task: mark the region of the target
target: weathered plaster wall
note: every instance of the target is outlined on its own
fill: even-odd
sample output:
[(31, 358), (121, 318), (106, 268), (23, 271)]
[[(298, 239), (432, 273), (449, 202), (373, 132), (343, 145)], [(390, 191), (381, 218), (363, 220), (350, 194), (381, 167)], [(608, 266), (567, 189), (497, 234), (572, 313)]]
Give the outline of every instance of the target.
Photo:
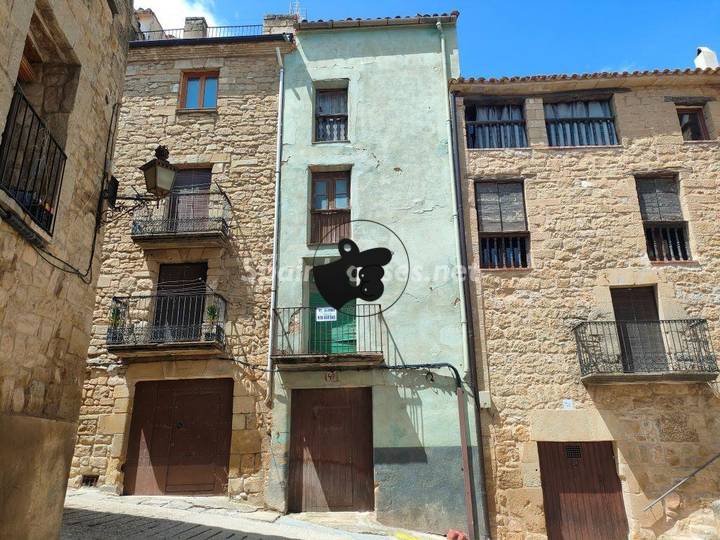
[[(142, 173), (136, 168), (151, 157), (157, 144), (167, 144), (172, 164), (212, 167), (212, 179), (226, 192), (233, 206), (228, 245), (223, 248), (193, 248), (190, 242), (180, 248), (144, 251), (131, 239), (131, 216), (119, 219), (107, 227), (94, 314), (93, 338), (88, 353), (89, 372), (85, 385), (78, 437), (70, 483), (78, 485), (83, 474), (99, 474), (99, 485), (122, 492), (123, 478), (120, 468), (125, 459), (135, 383), (139, 380), (218, 377), (232, 377), (235, 381), (234, 412), (229, 494), (257, 500), (261, 492), (267, 453), (265, 433), (270, 423), (269, 410), (264, 406), (265, 374), (247, 368), (231, 359), (219, 361), (192, 359), (181, 362), (168, 357), (165, 361), (127, 366), (106, 351), (105, 342), (111, 297), (155, 292), (160, 264), (208, 261), (208, 285), (228, 300), (225, 329), (227, 348), (234, 359), (253, 364), (266, 363), (274, 198), (274, 172), (278, 79), (274, 43), (200, 45), (131, 49), (117, 143), (116, 174), (122, 181), (121, 191), (129, 192), (132, 185), (143, 191)], [(220, 70), (217, 112), (177, 113), (179, 83), (183, 69), (202, 70), (207, 68)], [(282, 51), (289, 46), (279, 41)]]
[[(81, 395), (83, 374), (90, 330), (96, 273), (90, 275), (89, 284), (48, 264), (10, 224), (0, 217), (0, 430), (4, 442), (0, 457), (4, 465), (0, 477), (0, 536), (6, 538), (48, 538), (57, 536)], [(121, 97), (126, 56), (126, 41), (131, 12), (130, 3), (118, 2), (121, 14), (113, 16), (106, 2), (76, 2), (72, 0), (25, 0), (0, 3), (0, 21), (4, 22), (0, 43), (0, 132), (4, 128), (33, 11), (43, 21), (51, 40), (63, 47), (63, 53), (79, 66), (73, 99), (63, 103), (55, 102), (52, 93), (45, 96), (42, 111), (72, 110), (63, 120), (64, 132), (57, 134), (67, 156), (54, 233), (47, 246), (48, 251), (84, 270), (88, 266), (95, 221), (94, 216), (100, 189), (112, 106)], [(42, 81), (51, 87), (53, 82), (46, 78)], [(54, 54), (46, 62), (58, 61)], [(50, 130), (58, 126), (50, 120)], [(48, 76), (52, 68), (41, 75)]]
[[(405, 293), (384, 316), (397, 348), (386, 352), (386, 364), (450, 362), (463, 371), (458, 282), (454, 274), (455, 251), (448, 141), (447, 88), (440, 51), (440, 35), (433, 25), (419, 26), (298, 32), (296, 51), (286, 57), (285, 119), (281, 198), (278, 307), (306, 306), (303, 265), (311, 265), (316, 246), (308, 246), (311, 170), (341, 166), (351, 170), (351, 220), (373, 220), (388, 226), (403, 240), (408, 252), (412, 275)], [(383, 522), (445, 533), (449, 527), (465, 524), (459, 433), (454, 385), (447, 371), (439, 371), (430, 385), (422, 373), (368, 371), (339, 373), (337, 383), (325, 383), (322, 373), (284, 374), (278, 377), (273, 418), (273, 466), (267, 499), (270, 505), (285, 509), (291, 389), (340, 385), (373, 387), (373, 427), (377, 517)], [(349, 143), (313, 143), (314, 84), (342, 80), (348, 81)], [(354, 223), (352, 233), (361, 250), (385, 245), (382, 230), (366, 223)], [(377, 302), (387, 307), (405, 283), (403, 274), (390, 275), (389, 265), (383, 297)], [(452, 74), (459, 72), (455, 27), (446, 27), (448, 58)], [(337, 248), (324, 247), (317, 250), (318, 257), (338, 256)], [(394, 256), (399, 260), (404, 256), (398, 249)]]
[[(720, 402), (716, 388), (703, 383), (609, 385), (585, 387), (581, 382), (571, 324), (586, 318), (613, 319), (609, 286), (655, 285), (658, 290), (660, 318), (707, 318), (716, 352), (720, 346), (720, 227), (718, 223), (720, 142), (716, 139), (706, 142), (683, 142), (674, 106), (665, 96), (718, 96), (715, 86), (696, 86), (691, 77), (657, 80), (652, 88), (636, 88), (613, 97), (621, 146), (598, 148), (549, 148), (541, 142), (545, 123), (539, 106), (540, 118), (528, 116), (531, 150), (465, 150), (466, 227), (473, 265), (478, 347), (485, 361), (484, 386), (492, 392), (493, 409), (485, 421), (490, 438), (486, 455), (493, 532), (496, 538), (543, 538), (545, 530), (536, 441), (615, 440), (624, 499), (633, 538), (654, 538), (677, 520), (710, 503), (720, 492), (717, 470), (707, 470), (680, 489), (680, 499), (667, 506), (658, 505), (646, 513), (641, 508), (718, 451)], [(479, 271), (474, 181), (497, 178), (524, 178), (526, 207), (531, 237), (531, 269), (515, 271)], [(678, 172), (684, 216), (689, 222), (693, 262), (654, 265), (648, 259), (633, 175), (661, 170)], [(717, 123), (720, 111), (715, 100), (705, 107), (712, 125)], [(496, 95), (530, 92), (509, 86), (488, 91)], [(548, 83), (532, 91), (568, 90)], [(574, 400), (575, 411), (562, 410), (564, 398)]]

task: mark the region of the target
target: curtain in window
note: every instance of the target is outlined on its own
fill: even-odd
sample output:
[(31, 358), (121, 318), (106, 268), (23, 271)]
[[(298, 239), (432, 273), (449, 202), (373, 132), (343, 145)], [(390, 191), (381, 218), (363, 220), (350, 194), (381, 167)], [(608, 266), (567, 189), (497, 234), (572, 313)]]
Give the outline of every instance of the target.
[(485, 105), (467, 106), (466, 111), (466, 119), (468, 147), (473, 148), (496, 148), (527, 147), (527, 141), (522, 107), (518, 105), (511, 105)]
[(637, 189), (642, 219), (646, 221), (656, 222), (661, 221), (683, 221), (677, 181), (673, 179), (660, 179), (641, 179), (637, 180)]
[(347, 91), (342, 90), (338, 91), (319, 91), (317, 94), (316, 109), (317, 121), (317, 140), (322, 141), (342, 141), (347, 140)]
[(596, 101), (581, 101), (558, 103), (545, 103), (544, 108), (549, 146), (618, 145), (611, 106), (608, 100)]

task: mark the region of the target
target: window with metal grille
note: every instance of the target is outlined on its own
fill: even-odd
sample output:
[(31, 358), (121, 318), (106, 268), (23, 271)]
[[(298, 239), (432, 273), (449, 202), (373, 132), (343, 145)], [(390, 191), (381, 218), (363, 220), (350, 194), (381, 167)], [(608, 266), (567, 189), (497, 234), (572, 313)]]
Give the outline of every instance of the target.
[(96, 487), (99, 477), (98, 475), (82, 475), (81, 481), (81, 485), (85, 487)]
[(501, 148), (528, 147), (525, 123), (522, 104), (497, 104), (493, 105), (475, 104), (470, 104), (465, 107), (466, 140), (468, 148)]
[(341, 141), (348, 141), (348, 92), (346, 87), (342, 89), (322, 90), (316, 90), (315, 119), (316, 124), (315, 135), (315, 140), (320, 142)]
[(480, 245), (480, 268), (493, 269), (502, 269), (525, 268), (529, 267), (530, 235), (528, 231), (524, 202), (523, 185), (522, 181), (511, 181), (507, 182), (477, 182), (475, 186)]
[(577, 444), (569, 444), (564, 446), (565, 454), (566, 458), (571, 459), (581, 459), (582, 455), (581, 454), (581, 446)]
[(350, 238), (350, 175), (348, 171), (328, 172), (314, 173), (312, 179), (311, 212), (310, 220), (311, 224), (310, 239), (310, 244), (335, 244), (344, 238)]
[(688, 141), (697, 140), (705, 140), (709, 139), (708, 132), (705, 121), (703, 107), (678, 107), (677, 112), (680, 125), (684, 140)]
[(636, 185), (641, 214), (645, 232), (647, 251), (650, 260), (655, 262), (686, 261), (690, 259), (687, 222), (683, 218), (679, 194), (679, 188), (677, 180), (672, 178), (641, 178), (636, 180)]
[(544, 108), (549, 146), (578, 146), (601, 145), (617, 145), (618, 143), (614, 122), (614, 116), (610, 100), (588, 100), (568, 102), (545, 103)]

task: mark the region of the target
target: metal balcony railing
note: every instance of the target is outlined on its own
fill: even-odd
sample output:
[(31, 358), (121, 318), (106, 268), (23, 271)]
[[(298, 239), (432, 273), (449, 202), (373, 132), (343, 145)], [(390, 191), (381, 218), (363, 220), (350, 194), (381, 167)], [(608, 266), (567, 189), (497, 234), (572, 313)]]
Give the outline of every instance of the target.
[(379, 304), (359, 304), (351, 307), (347, 306), (340, 310), (324, 307), (298, 307), (278, 308), (274, 309), (274, 334), (272, 338), (272, 355), (283, 357), (318, 355), (354, 355), (383, 354), (383, 325)]
[(713, 373), (719, 371), (712, 346), (707, 321), (702, 319), (686, 319), (688, 320), (636, 321), (596, 321), (579, 323), (574, 329), (582, 376), (605, 374), (641, 373)]
[(263, 35), (263, 25), (236, 25), (234, 26), (224, 26), (208, 27), (205, 29), (197, 29), (187, 30), (183, 28), (175, 29), (166, 29), (154, 31), (137, 32), (132, 41), (156, 41), (178, 39), (211, 38), (222, 38), (239, 37), (258, 36)]
[(528, 268), (530, 263), (530, 232), (495, 233), (490, 233), (480, 232), (480, 266), (484, 269), (509, 269)]
[(169, 289), (156, 294), (113, 298), (110, 310), (107, 337), (107, 345), (135, 345), (180, 344), (194, 342), (211, 342), (223, 344), (225, 339), (224, 328), (226, 309), (226, 300), (218, 294), (200, 290), (182, 291)]
[(184, 190), (171, 193), (168, 197), (159, 201), (157, 205), (153, 204), (144, 206), (134, 214), (131, 233), (133, 237), (145, 237), (183, 235), (195, 233), (209, 233), (216, 232), (227, 235), (229, 231), (229, 223), (231, 216), (231, 204), (225, 192), (212, 192), (205, 190)]
[(16, 201), (21, 208), (46, 232), (53, 233), (58, 201), (67, 158), (60, 145), (52, 136), (46, 125), (23, 94), (19, 86), (16, 85), (0, 147), (0, 188)]
[(549, 146), (580, 146), (603, 145), (619, 145), (616, 133), (613, 117), (593, 117), (591, 118), (576, 118), (546, 119), (546, 127)]
[(466, 139), (468, 148), (503, 148), (528, 147), (525, 123), (524, 119), (516, 120), (492, 121), (466, 121)]

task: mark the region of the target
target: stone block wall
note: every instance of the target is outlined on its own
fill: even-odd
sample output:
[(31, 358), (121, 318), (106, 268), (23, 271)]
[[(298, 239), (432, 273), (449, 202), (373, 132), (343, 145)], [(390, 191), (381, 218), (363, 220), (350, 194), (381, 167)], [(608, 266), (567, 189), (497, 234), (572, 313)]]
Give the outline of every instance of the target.
[[(468, 247), (471, 254), (478, 351), (483, 361), (482, 385), (491, 392), (493, 407), (484, 418), (490, 513), (494, 538), (544, 538), (546, 533), (536, 441), (613, 441), (632, 538), (655, 538), (692, 513), (709, 505), (720, 491), (717, 469), (705, 471), (679, 489), (679, 497), (644, 512), (643, 507), (720, 450), (720, 402), (717, 385), (697, 382), (583, 385), (571, 327), (584, 319), (614, 319), (609, 287), (647, 285), (656, 287), (660, 319), (707, 318), (714, 350), (720, 350), (720, 225), (717, 210), (720, 200), (718, 173), (720, 150), (717, 131), (711, 131), (712, 141), (684, 142), (673, 103), (666, 100), (668, 96), (703, 96), (713, 98), (704, 108), (710, 125), (719, 123), (717, 87), (691, 75), (641, 82), (603, 81), (596, 86), (628, 86), (612, 96), (620, 145), (613, 147), (551, 148), (544, 139), (542, 111), (536, 92), (583, 91), (583, 82), (536, 85), (489, 85), (464, 94), (466, 100), (483, 94), (522, 96), (523, 92), (534, 95), (526, 104), (530, 148), (497, 150), (463, 149)], [(531, 242), (530, 269), (480, 271), (474, 183), (480, 180), (522, 178)], [(689, 223), (692, 261), (656, 265), (648, 259), (634, 176), (659, 171), (677, 174), (684, 217)], [(465, 118), (460, 105), (458, 118)], [(571, 411), (564, 400), (572, 400)]]
[[(121, 493), (124, 481), (120, 469), (125, 457), (136, 381), (227, 377), (235, 379), (229, 485), (229, 494), (260, 503), (267, 455), (266, 438), (270, 421), (269, 410), (265, 405), (266, 381), (264, 372), (248, 368), (245, 364), (264, 365), (267, 356), (274, 202), (274, 172), (279, 68), (274, 50), (278, 43), (283, 51), (290, 45), (279, 42), (205, 44), (131, 49), (117, 143), (115, 173), (121, 180), (121, 193), (130, 192), (133, 185), (142, 191), (143, 177), (137, 167), (152, 157), (153, 149), (159, 144), (168, 145), (172, 164), (212, 168), (212, 182), (226, 192), (232, 204), (229, 241), (225, 247), (192, 247), (191, 241), (176, 248), (144, 251), (130, 237), (132, 216), (128, 215), (107, 226), (95, 306), (92, 339), (88, 353), (88, 371), (77, 443), (70, 482), (78, 486), (83, 475), (98, 475), (100, 487)], [(153, 362), (126, 364), (106, 350), (105, 343), (111, 297), (155, 293), (160, 264), (208, 261), (207, 285), (227, 300), (225, 331), (229, 359), (215, 360), (166, 358)], [(178, 111), (178, 95), (183, 71), (219, 70), (217, 111)]]
[[(31, 59), (37, 86), (26, 85), (29, 101), (42, 96), (37, 109), (67, 156), (53, 236), (43, 233), (5, 192), (0, 203), (0, 386), (0, 431), (10, 444), (1, 444), (0, 457), (4, 466), (0, 481), (0, 538), (57, 537), (81, 396), (99, 258), (91, 259), (95, 214), (104, 172), (105, 152), (113, 106), (121, 98), (127, 52), (127, 35), (132, 13), (132, 2), (116, 2), (120, 12), (114, 16), (106, 2), (77, 2), (73, 0), (29, 0), (0, 3), (0, 21), (4, 22), (0, 43), (0, 133), (4, 129), (28, 35), (39, 51), (50, 50), (43, 60)], [(15, 214), (38, 235), (40, 245), (31, 245), (11, 223)], [(81, 277), (56, 260), (53, 266), (49, 253), (84, 273), (92, 261), (95, 271)]]

